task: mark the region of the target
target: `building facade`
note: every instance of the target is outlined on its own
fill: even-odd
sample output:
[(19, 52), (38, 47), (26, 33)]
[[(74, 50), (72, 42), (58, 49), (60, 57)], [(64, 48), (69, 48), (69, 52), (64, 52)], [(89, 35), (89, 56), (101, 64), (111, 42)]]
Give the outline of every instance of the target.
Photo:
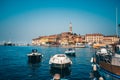
[(89, 43), (89, 42), (94, 43), (103, 43), (103, 38), (104, 38), (103, 34), (95, 33), (93, 34), (86, 34), (85, 37), (85, 41)]
[(113, 44), (119, 41), (119, 38), (116, 36), (111, 36), (113, 35), (109, 36), (104, 36), (104, 39), (103, 40), (105, 44)]

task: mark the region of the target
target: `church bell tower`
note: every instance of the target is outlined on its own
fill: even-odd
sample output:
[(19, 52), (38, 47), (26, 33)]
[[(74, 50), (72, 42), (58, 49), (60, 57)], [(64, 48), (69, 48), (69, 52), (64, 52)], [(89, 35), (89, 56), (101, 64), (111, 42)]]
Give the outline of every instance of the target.
[(69, 28), (69, 32), (72, 33), (72, 23), (70, 21)]

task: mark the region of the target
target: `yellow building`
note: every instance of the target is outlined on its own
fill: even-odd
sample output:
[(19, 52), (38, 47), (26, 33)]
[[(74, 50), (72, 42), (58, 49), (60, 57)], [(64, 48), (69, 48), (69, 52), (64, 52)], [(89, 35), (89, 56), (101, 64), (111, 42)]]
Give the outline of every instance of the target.
[(34, 38), (36, 39), (32, 39), (32, 44), (35, 45), (39, 45), (39, 38)]
[(55, 43), (58, 43), (58, 40), (59, 36), (57, 35), (52, 35), (48, 36), (42, 36), (38, 38), (33, 39), (32, 42), (33, 45), (43, 45)]
[(105, 44), (113, 44), (119, 41), (119, 38), (115, 36), (104, 36), (104, 39), (103, 40)]
[(94, 42), (98, 43), (102, 43), (103, 41), (103, 37), (105, 37), (101, 34), (97, 33), (93, 34), (86, 34), (85, 37), (85, 41), (89, 43), (90, 42), (94, 43)]
[(48, 36), (41, 36), (41, 37), (33, 39), (32, 42), (33, 45), (37, 45), (46, 44), (47, 41), (48, 43)]

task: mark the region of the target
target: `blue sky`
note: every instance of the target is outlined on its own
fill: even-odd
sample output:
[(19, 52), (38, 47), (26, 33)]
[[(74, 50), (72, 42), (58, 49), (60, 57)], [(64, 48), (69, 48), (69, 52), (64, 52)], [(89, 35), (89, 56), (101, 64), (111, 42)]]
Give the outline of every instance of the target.
[(69, 23), (72, 22), (73, 28), (73, 32), (79, 34), (83, 35), (89, 33), (101, 33), (107, 35), (114, 35), (116, 30), (115, 29), (116, 24), (115, 19), (116, 21), (115, 15), (116, 14), (115, 12), (117, 6), (118, 10), (118, 23), (120, 23), (120, 1), (118, 0), (0, 0), (0, 41), (8, 41), (10, 40), (14, 42), (28, 42), (30, 43), (32, 39), (38, 37), (38, 36), (47, 35), (58, 34), (62, 32), (65, 32), (69, 30)]

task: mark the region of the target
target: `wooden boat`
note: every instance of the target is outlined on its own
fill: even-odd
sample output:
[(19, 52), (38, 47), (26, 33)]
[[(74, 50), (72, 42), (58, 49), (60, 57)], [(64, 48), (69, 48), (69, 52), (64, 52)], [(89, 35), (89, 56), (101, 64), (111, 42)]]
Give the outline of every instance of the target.
[(95, 60), (93, 62), (98, 64), (100, 67), (101, 68), (107, 72), (109, 74), (115, 77), (120, 78), (120, 45), (116, 45), (115, 48), (117, 49), (113, 52), (106, 48), (102, 48), (97, 51), (95, 55)]

